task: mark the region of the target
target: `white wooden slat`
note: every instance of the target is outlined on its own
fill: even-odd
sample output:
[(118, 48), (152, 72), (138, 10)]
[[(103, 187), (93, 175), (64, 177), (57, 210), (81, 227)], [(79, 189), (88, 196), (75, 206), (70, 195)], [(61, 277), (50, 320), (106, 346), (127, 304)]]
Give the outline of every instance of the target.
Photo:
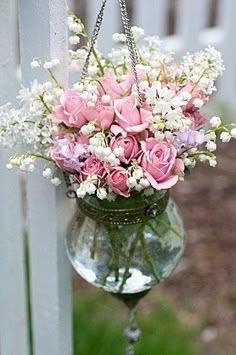
[[(106, 54), (111, 51), (112, 45), (112, 36), (113, 34), (122, 30), (120, 17), (119, 6), (119, 1), (108, 1), (105, 9), (104, 18), (101, 29), (98, 39), (98, 49), (102, 52)], [(87, 12), (87, 26), (89, 34), (91, 34), (96, 20), (97, 14), (99, 10), (101, 4), (100, 0), (95, 1), (93, 0), (86, 0)]]
[[(28, 176), (28, 213), (30, 268), (31, 300), (33, 343), (33, 349), (34, 355), (72, 355), (72, 338), (71, 283), (70, 266), (64, 249), (64, 239), (71, 211), (69, 203), (65, 195), (65, 186), (60, 187), (56, 190), (49, 182), (42, 178), (41, 172), (38, 171)], [(61, 83), (67, 84), (67, 26), (66, 1), (62, 0), (20, 0), (19, 14), (21, 39), (21, 55), (22, 77), (25, 85), (36, 76), (41, 79), (46, 75), (40, 71), (30, 71), (29, 64), (33, 57), (40, 57), (44, 59), (58, 58), (62, 64), (57, 72), (57, 76)]]
[(183, 45), (183, 51), (188, 51), (192, 52), (197, 50), (200, 48), (199, 37), (199, 33), (207, 26), (207, 22), (209, 11), (209, 7), (210, 3), (209, 0), (200, 0), (196, 1), (190, 0), (179, 0), (177, 10), (177, 29), (176, 27), (177, 34), (181, 37)]
[(167, 22), (168, 0), (134, 0), (134, 19), (133, 23), (138, 26), (142, 27), (147, 35), (157, 35), (161, 37), (166, 35), (167, 26)]
[(230, 103), (235, 110), (235, 103), (236, 81), (236, 68), (235, 61), (236, 47), (235, 24), (236, 2), (235, 0), (220, 0), (219, 3), (217, 25), (222, 29), (223, 37), (221, 43), (218, 48), (222, 51), (226, 69), (222, 77), (220, 78), (219, 83), (218, 97), (226, 103)]
[[(1, 228), (0, 235), (0, 337), (0, 349), (1, 355), (13, 355), (11, 354), (25, 355), (29, 355), (28, 342), (28, 330), (26, 298), (25, 277), (24, 242), (21, 204), (20, 181), (19, 177), (15, 172), (6, 170), (6, 163), (13, 151), (1, 149), (0, 152), (0, 224)], [(10, 101), (14, 101), (17, 89), (15, 56), (16, 58), (16, 9), (14, 0), (0, 0), (0, 105)]]

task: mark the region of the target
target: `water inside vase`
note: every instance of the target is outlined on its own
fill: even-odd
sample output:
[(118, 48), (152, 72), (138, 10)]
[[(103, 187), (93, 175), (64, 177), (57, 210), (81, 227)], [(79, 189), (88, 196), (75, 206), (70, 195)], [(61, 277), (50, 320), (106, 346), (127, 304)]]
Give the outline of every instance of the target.
[(148, 222), (141, 225), (134, 224), (113, 226), (107, 226), (89, 218), (79, 213), (66, 239), (66, 247), (71, 262), (78, 274), (88, 282), (96, 287), (100, 287), (109, 292), (115, 293), (130, 294), (142, 292), (149, 289), (153, 286), (169, 276), (173, 271), (181, 258), (185, 245), (184, 229), (181, 216), (175, 203), (170, 199), (164, 213), (160, 216), (150, 219)]

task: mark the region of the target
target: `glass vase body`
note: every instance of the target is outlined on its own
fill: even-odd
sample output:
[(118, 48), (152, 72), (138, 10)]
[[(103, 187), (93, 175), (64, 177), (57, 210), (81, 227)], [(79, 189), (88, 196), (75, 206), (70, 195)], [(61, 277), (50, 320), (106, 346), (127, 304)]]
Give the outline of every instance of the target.
[(161, 192), (148, 197), (138, 195), (129, 199), (121, 198), (114, 202), (100, 201), (94, 197), (78, 200), (79, 211), (71, 224), (66, 240), (66, 248), (70, 261), (79, 275), (91, 284), (112, 293), (129, 294), (144, 292), (168, 277), (173, 271), (181, 258), (185, 245), (185, 238), (182, 218), (176, 205), (167, 192)]

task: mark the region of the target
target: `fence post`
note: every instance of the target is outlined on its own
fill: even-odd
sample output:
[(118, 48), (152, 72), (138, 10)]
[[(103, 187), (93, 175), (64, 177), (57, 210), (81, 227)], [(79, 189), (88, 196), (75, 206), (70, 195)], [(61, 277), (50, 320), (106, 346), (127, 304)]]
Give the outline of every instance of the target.
[(188, 50), (186, 51), (192, 52), (198, 50), (200, 46), (199, 36), (201, 31), (207, 26), (207, 22), (210, 6), (209, 0), (202, 0), (194, 1), (184, 0), (180, 0), (179, 2), (177, 14), (177, 34), (179, 34), (183, 43), (183, 50)]
[[(34, 355), (72, 355), (72, 343), (71, 282), (70, 267), (65, 253), (64, 242), (68, 220), (71, 210), (65, 195), (65, 189), (64, 185), (56, 190), (49, 182), (42, 178), (42, 173), (38, 171), (28, 175), (28, 215), (29, 237), (30, 271), (33, 348)], [(58, 58), (62, 64), (56, 74), (62, 84), (67, 85), (67, 8), (65, 0), (19, 0), (19, 6), (21, 62), (23, 83), (27, 85), (36, 77), (40, 80), (45, 78), (45, 71), (31, 71), (29, 64), (34, 57), (40, 57), (46, 60), (53, 58)]]
[(150, 0), (146, 1), (142, 0), (134, 0), (134, 19), (133, 24), (143, 28), (147, 35), (154, 35), (162, 37), (166, 34), (167, 28), (167, 22), (168, 0)]
[(235, 0), (219, 0), (218, 11), (217, 26), (222, 29), (223, 37), (219, 49), (222, 51), (226, 69), (223, 76), (220, 80), (219, 90), (217, 94), (220, 99), (226, 103), (231, 105), (230, 109), (235, 110), (235, 96), (236, 82), (235, 84), (236, 77), (235, 54), (236, 48), (235, 25), (235, 18), (236, 4)]
[[(1, 284), (0, 289), (0, 351), (1, 355), (10, 355), (14, 354), (23, 355), (28, 355), (28, 332), (26, 304), (25, 273), (24, 246), (20, 185), (19, 175), (12, 171), (6, 171), (6, 163), (13, 151), (1, 148), (0, 153), (0, 224), (1, 228), (0, 235), (0, 280)], [(16, 41), (16, 5), (14, 0), (0, 0), (0, 105), (10, 101), (14, 101), (17, 89), (16, 70), (16, 65), (15, 61), (17, 48)]]

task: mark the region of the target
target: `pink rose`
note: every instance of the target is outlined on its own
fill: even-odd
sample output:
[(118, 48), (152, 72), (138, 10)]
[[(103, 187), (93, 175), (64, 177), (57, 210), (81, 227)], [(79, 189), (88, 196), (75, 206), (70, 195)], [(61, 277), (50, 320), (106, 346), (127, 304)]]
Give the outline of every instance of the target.
[(114, 107), (116, 115), (116, 121), (119, 127), (124, 130), (128, 133), (134, 135), (143, 131), (148, 128), (148, 123), (147, 119), (151, 114), (151, 112), (145, 109), (137, 107), (137, 102), (135, 96), (131, 95), (122, 99), (117, 99), (114, 103)]
[(49, 150), (49, 157), (63, 170), (71, 172), (80, 172), (83, 164), (83, 160), (87, 157), (88, 153), (88, 146), (85, 144), (81, 144), (76, 141), (76, 137), (62, 134), (56, 137), (52, 145)]
[(100, 95), (108, 94), (114, 102), (115, 99), (122, 97), (121, 96), (129, 94), (130, 91), (134, 82), (134, 77), (131, 72), (128, 72), (127, 76), (126, 74), (126, 79), (122, 82), (118, 83), (115, 77), (111, 74), (107, 74), (99, 80), (101, 87), (99, 87), (99, 91)]
[(173, 175), (173, 171), (175, 167), (177, 153), (176, 148), (172, 145), (165, 142), (159, 142), (154, 138), (149, 138), (146, 142), (142, 140), (141, 144), (143, 152), (141, 159), (141, 165), (144, 169), (146, 178), (148, 179), (153, 188), (157, 190), (166, 189), (170, 188), (177, 183), (178, 179), (178, 175)]
[(100, 100), (97, 100), (96, 104), (95, 102), (95, 107), (87, 107), (85, 111), (83, 113), (87, 121), (94, 121), (96, 120), (99, 125), (104, 129), (108, 129), (111, 125), (114, 119), (114, 111), (113, 107), (109, 104), (104, 103)]
[(79, 128), (85, 124), (87, 123), (85, 118), (83, 114), (83, 110), (84, 111), (86, 106), (84, 100), (77, 94), (75, 90), (69, 89), (68, 89), (61, 95), (60, 100), (60, 105), (56, 106), (52, 115), (52, 120), (53, 118), (54, 122), (60, 123), (64, 123), (66, 126)]
[(195, 111), (191, 112), (184, 112), (184, 116), (189, 119), (190, 119), (191, 123), (189, 127), (189, 128), (194, 130), (200, 126), (206, 123), (207, 121), (206, 117), (205, 117), (199, 113), (201, 112)]
[(81, 171), (81, 176), (82, 180), (84, 180), (86, 179), (88, 175), (97, 175), (101, 177), (102, 177), (105, 171), (103, 163), (97, 158), (95, 156), (91, 155), (84, 161)]
[(112, 189), (113, 192), (119, 195), (121, 195), (125, 197), (129, 197), (129, 190), (126, 183), (128, 177), (126, 169), (125, 169), (121, 167), (116, 167), (108, 174), (107, 181), (108, 186)]
[(119, 158), (121, 162), (123, 162), (127, 164), (133, 159), (136, 158), (137, 155), (140, 149), (137, 141), (134, 136), (130, 135), (125, 136), (127, 137), (120, 136), (113, 138), (110, 144), (111, 149), (113, 150), (116, 148), (120, 147), (124, 149), (124, 153), (117, 158)]

